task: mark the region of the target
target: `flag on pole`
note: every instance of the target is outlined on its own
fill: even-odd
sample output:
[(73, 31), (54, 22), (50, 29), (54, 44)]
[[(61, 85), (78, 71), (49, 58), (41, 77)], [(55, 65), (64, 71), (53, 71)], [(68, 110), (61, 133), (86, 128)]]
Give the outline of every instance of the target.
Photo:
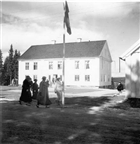
[(65, 15), (64, 16), (64, 22), (66, 25), (68, 34), (71, 34), (72, 33), (71, 30), (69, 16), (69, 10), (68, 6), (67, 1), (65, 1), (64, 8)]

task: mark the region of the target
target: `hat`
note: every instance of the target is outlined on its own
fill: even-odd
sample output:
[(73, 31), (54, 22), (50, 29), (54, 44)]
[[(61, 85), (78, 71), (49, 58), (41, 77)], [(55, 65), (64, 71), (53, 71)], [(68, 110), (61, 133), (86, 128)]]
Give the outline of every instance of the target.
[(26, 79), (30, 79), (30, 75), (29, 77), (27, 74)]
[(46, 79), (45, 75), (44, 77), (43, 75), (42, 79)]

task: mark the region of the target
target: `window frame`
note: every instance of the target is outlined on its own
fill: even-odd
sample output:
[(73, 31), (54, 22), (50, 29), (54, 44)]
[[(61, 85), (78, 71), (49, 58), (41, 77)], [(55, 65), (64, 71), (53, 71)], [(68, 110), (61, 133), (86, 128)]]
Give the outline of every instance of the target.
[(36, 79), (37, 79), (37, 75), (33, 75), (33, 80)]
[(79, 61), (75, 61), (75, 69), (79, 69)]
[(59, 70), (62, 69), (62, 61), (58, 61), (57, 67)]
[(76, 82), (80, 81), (80, 76), (79, 75), (75, 75), (75, 80)]
[(38, 63), (36, 62), (34, 62), (33, 66), (33, 70), (37, 70), (38, 68)]
[(49, 70), (53, 69), (53, 62), (51, 61), (49, 61)]
[(90, 82), (90, 75), (85, 75), (85, 80), (86, 82)]
[(90, 64), (90, 61), (89, 60), (85, 60), (85, 69), (90, 69), (90, 65), (89, 67)]
[(29, 62), (26, 62), (25, 65), (25, 70), (29, 70)]

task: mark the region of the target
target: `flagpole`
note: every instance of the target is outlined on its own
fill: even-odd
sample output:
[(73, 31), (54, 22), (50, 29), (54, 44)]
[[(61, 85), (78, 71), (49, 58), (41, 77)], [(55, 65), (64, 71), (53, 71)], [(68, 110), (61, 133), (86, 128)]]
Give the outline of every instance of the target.
[(70, 35), (71, 33), (71, 31), (69, 17), (68, 12), (69, 14), (69, 10), (68, 6), (67, 1), (65, 1), (64, 8), (64, 14), (63, 29), (64, 30), (63, 37), (63, 88), (62, 103), (63, 107), (65, 103), (65, 24), (67, 28), (67, 31)]
[(63, 22), (63, 31), (64, 29), (63, 36), (63, 90), (62, 101), (62, 105), (65, 105), (65, 22)]

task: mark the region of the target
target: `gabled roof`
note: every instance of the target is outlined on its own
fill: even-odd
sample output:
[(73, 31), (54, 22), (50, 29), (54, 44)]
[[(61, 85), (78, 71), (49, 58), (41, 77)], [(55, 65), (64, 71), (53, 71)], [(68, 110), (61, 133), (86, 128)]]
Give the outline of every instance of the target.
[(140, 39), (135, 43), (126, 51), (119, 57), (124, 60), (128, 57), (128, 56), (132, 54), (139, 49), (140, 49)]
[[(69, 43), (65, 43), (65, 57), (68, 58), (86, 57), (98, 57), (100, 54), (103, 48), (105, 43), (106, 43), (106, 40), (101, 40), (103, 41), (95, 41), (79, 42)], [(56, 44), (40, 45), (36, 45), (32, 46), (24, 53), (23, 54), (19, 59), (21, 60), (30, 59), (43, 59), (58, 58), (62, 58), (63, 56), (63, 43), (58, 43), (60, 44)]]

